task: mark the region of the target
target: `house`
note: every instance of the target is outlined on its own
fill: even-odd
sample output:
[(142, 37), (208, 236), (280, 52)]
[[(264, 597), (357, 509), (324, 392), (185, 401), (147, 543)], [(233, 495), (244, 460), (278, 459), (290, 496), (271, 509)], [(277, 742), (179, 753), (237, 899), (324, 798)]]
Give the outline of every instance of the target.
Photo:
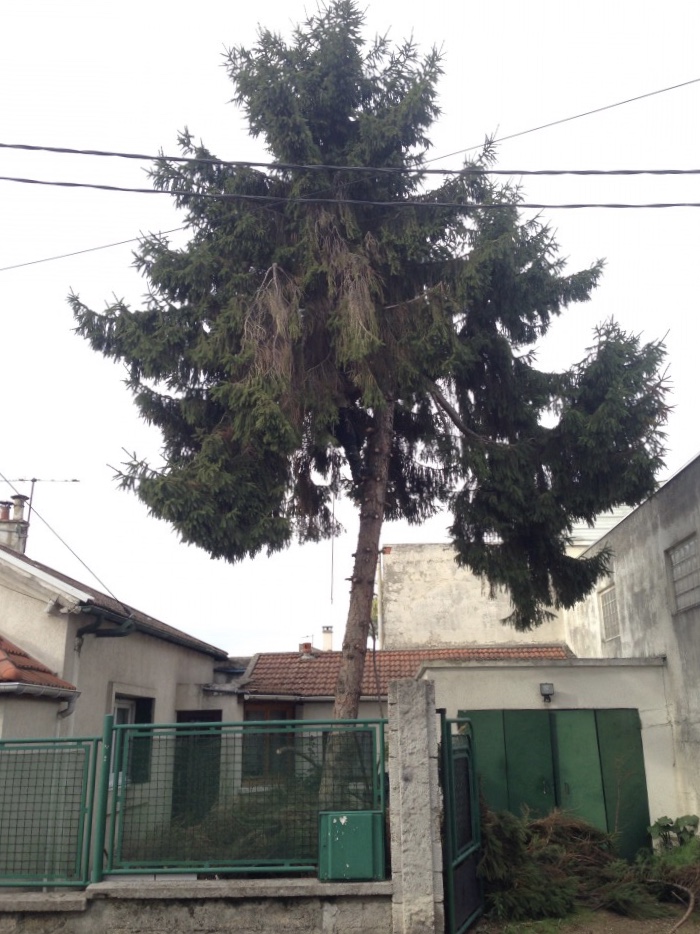
[(676, 801), (661, 813), (679, 815), (700, 811), (700, 454), (674, 475), (648, 499), (596, 542), (587, 553), (608, 547), (612, 556), (611, 572), (586, 599), (562, 615), (567, 640), (576, 654), (600, 659), (663, 658), (667, 700), (666, 718), (674, 740), (668, 754), (673, 769), (669, 791)]
[(185, 722), (193, 720), (238, 720), (239, 706), (236, 698), (215, 689), (216, 682), (232, 682), (246, 667), (240, 660), (230, 660), (226, 652), (158, 620), (94, 588), (24, 555), (28, 524), (23, 515), (26, 497), (15, 496), (12, 503), (0, 503), (0, 738), (9, 738), (101, 735), (104, 714), (113, 713), (117, 722)]

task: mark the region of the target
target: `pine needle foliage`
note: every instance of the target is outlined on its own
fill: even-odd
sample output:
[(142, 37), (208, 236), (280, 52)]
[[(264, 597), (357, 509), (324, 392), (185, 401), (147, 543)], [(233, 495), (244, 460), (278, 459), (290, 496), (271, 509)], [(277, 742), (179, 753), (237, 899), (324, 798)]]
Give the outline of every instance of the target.
[[(519, 190), (494, 184), (483, 171), (495, 158), (490, 145), (458, 175), (429, 190), (419, 172), (351, 172), (343, 166), (419, 170), (425, 163), (430, 128), (439, 115), (440, 52), (421, 54), (412, 40), (393, 46), (385, 36), (365, 42), (362, 9), (355, 0), (331, 0), (299, 26), (289, 39), (263, 28), (253, 48), (233, 47), (226, 56), (235, 102), (276, 163), (303, 167), (256, 168), (206, 161), (157, 163), (151, 175), (155, 189), (169, 192), (184, 215), (190, 241), (180, 249), (158, 234), (143, 237), (134, 262), (149, 284), (143, 308), (113, 302), (100, 314), (70, 295), (79, 334), (104, 356), (124, 362), (138, 411), (163, 435), (162, 464), (151, 465), (134, 456), (121, 473), (120, 480), (188, 541), (227, 561), (285, 548), (292, 540), (318, 540), (338, 532), (331, 499), (342, 492), (356, 504), (360, 515), (358, 552), (366, 563), (353, 570), (350, 616), (357, 621), (346, 643), (365, 653), (381, 520), (403, 518), (417, 524), (448, 505), (458, 561), (512, 595), (514, 625), (522, 630), (542, 622), (551, 607), (569, 606), (585, 594), (605, 569), (606, 554), (577, 562), (565, 555), (573, 524), (622, 503), (635, 504), (652, 491), (663, 452), (661, 429), (666, 415), (661, 343), (644, 344), (611, 321), (597, 329), (594, 344), (579, 365), (561, 374), (537, 369), (534, 348), (566, 306), (587, 300), (601, 273), (602, 263), (568, 275), (549, 227), (518, 215)], [(177, 137), (183, 156), (212, 160), (212, 153), (186, 129)], [(244, 201), (239, 195), (264, 195), (273, 201)], [(332, 203), (296, 201), (320, 195)]]
[(487, 914), (502, 921), (520, 921), (565, 917), (579, 907), (602, 909), (635, 918), (665, 917), (668, 913), (649, 884), (644, 871), (614, 856), (614, 837), (571, 815), (557, 810), (542, 818), (532, 819), (527, 814), (518, 816), (505, 812), (493, 812), (482, 807), (482, 831), (483, 851), (479, 871), (483, 881)]

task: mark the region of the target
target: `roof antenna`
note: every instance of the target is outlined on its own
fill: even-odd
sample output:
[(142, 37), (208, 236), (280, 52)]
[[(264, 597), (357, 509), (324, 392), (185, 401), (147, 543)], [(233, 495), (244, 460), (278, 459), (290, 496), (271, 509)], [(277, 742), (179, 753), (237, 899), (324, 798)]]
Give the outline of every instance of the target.
[(27, 522), (29, 522), (31, 518), (35, 484), (38, 482), (61, 483), (77, 483), (81, 481), (75, 478), (65, 479), (45, 479), (33, 477), (31, 478), (17, 478), (9, 481), (9, 483), (31, 483), (28, 507)]

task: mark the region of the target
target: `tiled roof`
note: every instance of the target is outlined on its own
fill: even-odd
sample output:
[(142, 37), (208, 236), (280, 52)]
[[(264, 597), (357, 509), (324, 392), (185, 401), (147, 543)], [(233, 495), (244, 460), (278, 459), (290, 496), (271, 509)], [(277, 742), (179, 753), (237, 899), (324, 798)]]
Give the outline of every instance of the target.
[[(377, 650), (376, 655), (377, 678), (371, 652), (367, 654), (361, 694), (367, 697), (376, 696), (378, 679), (380, 695), (386, 695), (389, 682), (400, 678), (415, 677), (423, 662), (446, 660), (475, 661), (516, 660), (553, 660), (573, 657), (566, 645), (531, 645), (527, 646), (512, 646), (391, 650)], [(247, 679), (241, 685), (243, 691), (252, 695), (278, 695), (294, 697), (328, 697), (334, 694), (341, 657), (341, 652), (315, 652), (314, 657), (305, 657), (298, 653), (263, 653), (255, 658)]]
[(75, 691), (76, 689), (72, 684), (56, 676), (49, 668), (16, 645), (0, 635), (0, 683), (15, 683), (39, 686), (62, 691)]
[(89, 595), (88, 605), (93, 605), (123, 617), (129, 617), (138, 631), (179, 644), (222, 660), (227, 659), (227, 652), (160, 621), (126, 604), (56, 570), (31, 559), (15, 551), (11, 548), (0, 544), (0, 557), (4, 554), (10, 555), (30, 567), (49, 575), (58, 581)]

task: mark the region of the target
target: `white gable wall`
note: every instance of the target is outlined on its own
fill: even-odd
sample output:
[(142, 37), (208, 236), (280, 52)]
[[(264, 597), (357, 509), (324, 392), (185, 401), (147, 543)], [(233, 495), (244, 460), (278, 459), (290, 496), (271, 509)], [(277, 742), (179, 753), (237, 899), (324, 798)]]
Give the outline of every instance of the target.
[(499, 591), (492, 600), (485, 584), (469, 570), (457, 566), (453, 546), (441, 544), (400, 544), (386, 547), (381, 557), (379, 592), (379, 646), (384, 649), (477, 645), (556, 643), (565, 641), (563, 625), (558, 618), (531, 631), (522, 633), (500, 622), (512, 612), (508, 595)]

